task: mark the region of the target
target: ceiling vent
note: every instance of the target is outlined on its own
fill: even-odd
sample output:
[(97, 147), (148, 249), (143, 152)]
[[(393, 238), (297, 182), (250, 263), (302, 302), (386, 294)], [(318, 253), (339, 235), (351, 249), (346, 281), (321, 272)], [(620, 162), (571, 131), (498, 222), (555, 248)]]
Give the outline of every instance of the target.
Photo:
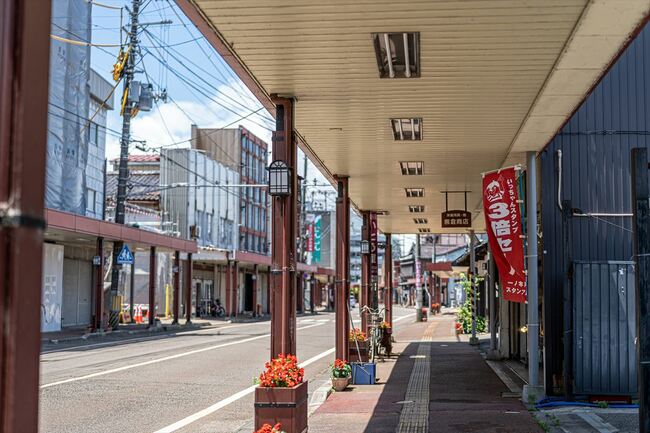
[(409, 205), (409, 212), (414, 213), (420, 213), (424, 212), (424, 206), (422, 205)]
[(423, 161), (400, 161), (400, 166), (402, 175), (423, 175)]
[(380, 78), (416, 78), (420, 76), (419, 32), (413, 32), (411, 33), (376, 33), (372, 34), (373, 41)]
[(406, 197), (413, 198), (419, 198), (424, 197), (424, 188), (405, 188)]
[(419, 233), (429, 233), (431, 232), (430, 228), (420, 228), (418, 229)]
[(422, 118), (395, 118), (390, 121), (393, 134), (394, 140), (422, 140)]
[(413, 220), (415, 224), (427, 224), (428, 222), (429, 221), (425, 218), (414, 218)]

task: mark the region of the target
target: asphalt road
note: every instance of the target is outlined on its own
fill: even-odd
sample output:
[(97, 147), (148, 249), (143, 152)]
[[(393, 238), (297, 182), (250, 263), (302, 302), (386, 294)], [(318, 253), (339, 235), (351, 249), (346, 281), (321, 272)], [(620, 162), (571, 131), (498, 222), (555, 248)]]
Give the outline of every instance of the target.
[[(269, 332), (270, 323), (266, 321), (246, 324), (232, 324), (178, 333), (171, 336), (157, 336), (97, 345), (88, 344), (44, 352), (41, 356), (40, 431), (49, 433), (152, 432), (191, 432), (234, 433), (251, 420), (253, 415), (253, 378), (258, 376), (268, 358), (270, 341)], [(334, 313), (322, 313), (312, 316), (298, 317), (297, 357), (304, 365), (307, 379), (312, 380), (323, 375), (334, 358)], [(413, 311), (396, 307), (394, 315), (395, 327), (411, 322)]]

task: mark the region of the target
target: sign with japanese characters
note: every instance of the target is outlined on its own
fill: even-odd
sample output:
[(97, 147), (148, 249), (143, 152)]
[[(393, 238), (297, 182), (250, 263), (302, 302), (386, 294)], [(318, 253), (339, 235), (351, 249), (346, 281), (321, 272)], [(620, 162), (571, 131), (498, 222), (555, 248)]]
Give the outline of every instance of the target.
[(471, 218), (471, 212), (462, 210), (450, 210), (442, 213), (441, 219), (443, 228), (470, 228), (472, 219)]
[(371, 211), (369, 221), (370, 219), (370, 275), (372, 284), (378, 282), (378, 237), (377, 214)]
[(527, 297), (526, 278), (524, 263), (524, 250), (522, 236), (522, 227), (515, 169), (509, 168), (484, 175), (483, 182), (483, 205), (489, 242), (499, 273), (501, 287), (504, 299), (508, 301), (524, 303)]
[(314, 224), (309, 224), (308, 226), (307, 224), (307, 234), (306, 251), (309, 252), (314, 252), (315, 236)]

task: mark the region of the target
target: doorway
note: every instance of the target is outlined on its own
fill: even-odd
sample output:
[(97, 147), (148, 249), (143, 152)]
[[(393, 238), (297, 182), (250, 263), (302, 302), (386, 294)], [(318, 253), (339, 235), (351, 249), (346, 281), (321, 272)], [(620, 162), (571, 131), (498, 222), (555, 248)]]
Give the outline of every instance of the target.
[(246, 272), (244, 282), (244, 311), (254, 311), (254, 307), (253, 302), (254, 302), (253, 289), (254, 284), (253, 281), (253, 274), (247, 273)]

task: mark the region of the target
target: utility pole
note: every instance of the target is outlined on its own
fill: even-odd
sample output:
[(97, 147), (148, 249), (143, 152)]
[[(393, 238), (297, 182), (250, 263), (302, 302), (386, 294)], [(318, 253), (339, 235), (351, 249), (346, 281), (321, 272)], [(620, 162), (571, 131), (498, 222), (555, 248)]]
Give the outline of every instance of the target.
[[(125, 204), (127, 193), (128, 169), (128, 159), (130, 139), (131, 113), (131, 106), (128, 102), (128, 94), (135, 72), (136, 56), (138, 52), (138, 38), (139, 16), (141, 0), (132, 0), (131, 23), (129, 37), (129, 45), (126, 52), (128, 56), (124, 71), (123, 97), (126, 101), (124, 104), (122, 132), (120, 144), (120, 154), (115, 215), (115, 224), (125, 224)], [(111, 276), (109, 325), (114, 329), (118, 327), (121, 305), (117, 305), (119, 277), (121, 265), (118, 264), (118, 256), (123, 247), (123, 242), (114, 242), (113, 249)]]

